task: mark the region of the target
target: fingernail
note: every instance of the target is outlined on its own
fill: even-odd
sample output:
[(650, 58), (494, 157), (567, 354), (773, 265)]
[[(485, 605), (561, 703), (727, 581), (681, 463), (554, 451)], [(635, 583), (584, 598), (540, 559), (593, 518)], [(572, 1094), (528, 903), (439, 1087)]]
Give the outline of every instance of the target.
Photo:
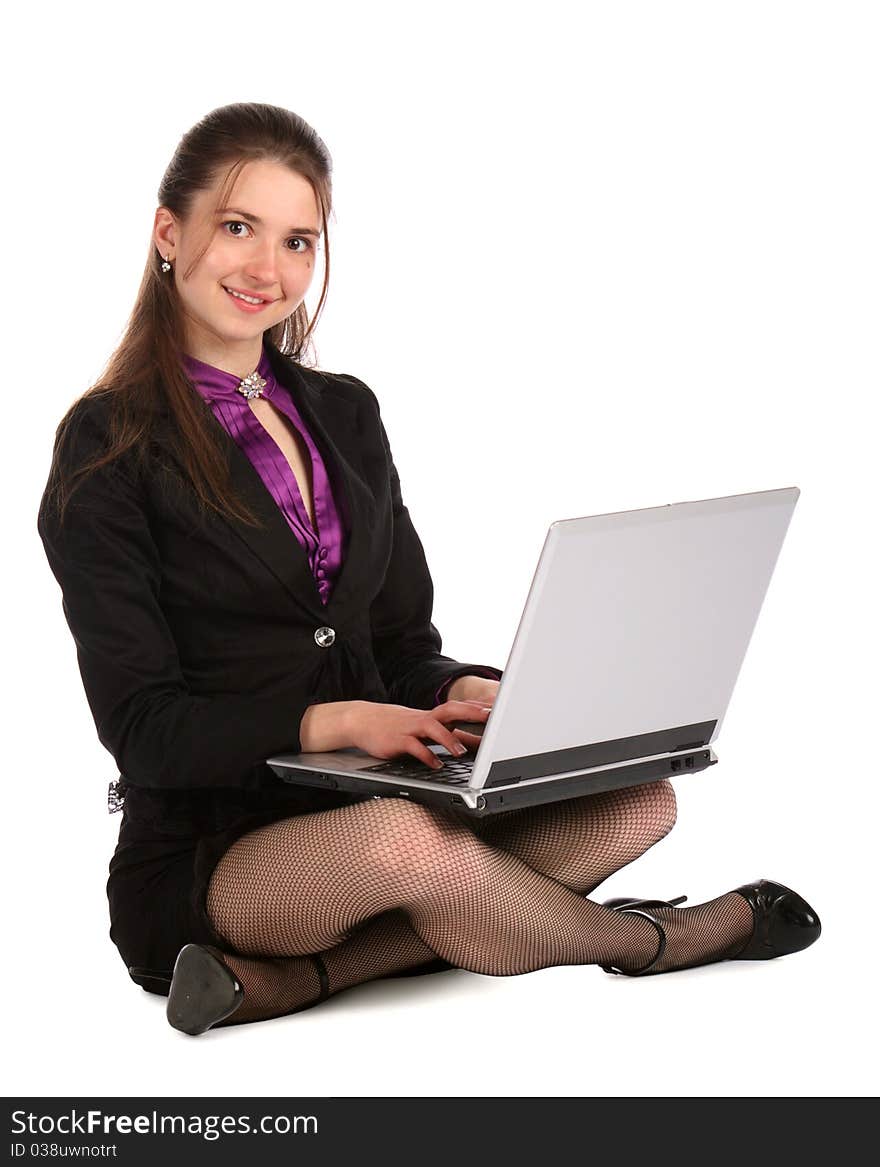
[(456, 753), (460, 755), (466, 753), (467, 751), (466, 747), (459, 743), (456, 747)]

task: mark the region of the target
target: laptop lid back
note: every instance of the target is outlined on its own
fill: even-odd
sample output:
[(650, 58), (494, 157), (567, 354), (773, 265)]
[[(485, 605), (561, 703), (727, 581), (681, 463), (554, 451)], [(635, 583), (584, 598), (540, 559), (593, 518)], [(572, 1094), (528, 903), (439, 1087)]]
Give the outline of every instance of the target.
[(491, 716), (481, 742), (471, 784), (480, 788), (707, 745), (717, 737), (799, 494), (798, 487), (780, 489), (558, 521), (549, 528)]

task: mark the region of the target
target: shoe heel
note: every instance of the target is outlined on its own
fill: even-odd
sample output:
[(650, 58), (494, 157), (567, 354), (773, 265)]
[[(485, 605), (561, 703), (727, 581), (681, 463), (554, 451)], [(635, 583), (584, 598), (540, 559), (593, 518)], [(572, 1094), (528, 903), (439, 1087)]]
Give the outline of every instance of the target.
[(235, 977), (222, 961), (222, 954), (207, 945), (187, 944), (181, 949), (176, 961), (167, 1002), (166, 1017), (172, 1027), (192, 1036), (201, 1034), (228, 1017), (238, 1008), (244, 997), (243, 990)]
[(688, 897), (685, 894), (680, 896), (666, 901), (658, 900), (649, 900), (638, 899), (631, 897), (617, 897), (602, 901), (603, 906), (613, 909), (619, 909), (624, 908), (630, 905), (645, 904), (656, 907), (667, 907), (676, 906), (681, 903), (686, 901)]

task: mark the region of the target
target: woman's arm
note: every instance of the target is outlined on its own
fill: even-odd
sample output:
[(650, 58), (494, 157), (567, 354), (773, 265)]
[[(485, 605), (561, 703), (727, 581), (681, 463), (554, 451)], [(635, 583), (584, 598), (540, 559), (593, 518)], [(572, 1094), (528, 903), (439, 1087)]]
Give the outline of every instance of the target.
[(315, 703), (306, 710), (301, 722), (299, 734), (302, 752), (322, 752), (345, 748), (352, 745), (351, 719), (356, 707), (368, 703), (356, 701)]
[(488, 700), (493, 701), (503, 672), (486, 667), (453, 677), (442, 685), (435, 696), (435, 705), (447, 700)]
[(472, 700), (485, 702), (490, 704), (494, 702), (500, 683), (496, 678), (485, 677), (469, 674), (457, 678), (449, 688), (444, 699), (449, 700)]
[[(276, 691), (216, 697), (192, 695), (181, 671), (177, 648), (159, 601), (161, 565), (140, 486), (119, 460), (86, 476), (73, 494), (62, 523), (44, 493), (38, 516), (38, 530), (52, 570), (62, 590), (64, 613), (75, 642), (81, 677), (100, 741), (111, 752), (125, 781), (136, 786), (174, 788), (251, 785), (260, 782), (254, 768), (274, 752), (300, 752), (300, 722), (315, 698), (297, 678)], [(105, 449), (103, 406), (87, 399), (66, 442), (54, 452), (67, 472)]]

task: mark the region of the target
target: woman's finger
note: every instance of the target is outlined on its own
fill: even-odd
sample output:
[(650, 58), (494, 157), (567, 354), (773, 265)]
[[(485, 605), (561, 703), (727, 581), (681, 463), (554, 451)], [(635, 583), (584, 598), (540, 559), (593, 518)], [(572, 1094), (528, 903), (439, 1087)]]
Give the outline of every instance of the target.
[(492, 711), (492, 707), (480, 703), (452, 702), (445, 705), (437, 707), (430, 712), (436, 719), (442, 722), (485, 722)]
[[(436, 710), (426, 716), (424, 722), (416, 728), (417, 735), (422, 741), (435, 742), (441, 745), (453, 756), (460, 756), (463, 751), (458, 740), (436, 715)], [(472, 706), (469, 712), (469, 716), (474, 717)]]
[(433, 736), (436, 741), (443, 746), (454, 756), (459, 756), (463, 752), (461, 747), (465, 743), (460, 743), (454, 732), (450, 730), (439, 721), (436, 721), (437, 729)]
[(472, 733), (457, 728), (452, 731), (470, 751), (476, 752), (482, 740), (481, 735)]
[(407, 739), (406, 752), (432, 768), (437, 769), (441, 767), (443, 763), (422, 741), (419, 737), (414, 736)]
[(445, 702), (431, 710), (435, 716), (439, 710), (453, 710), (465, 708), (470, 711), (475, 707), (479, 709), (491, 709), (494, 702), (494, 698), (487, 700), (455, 700)]

